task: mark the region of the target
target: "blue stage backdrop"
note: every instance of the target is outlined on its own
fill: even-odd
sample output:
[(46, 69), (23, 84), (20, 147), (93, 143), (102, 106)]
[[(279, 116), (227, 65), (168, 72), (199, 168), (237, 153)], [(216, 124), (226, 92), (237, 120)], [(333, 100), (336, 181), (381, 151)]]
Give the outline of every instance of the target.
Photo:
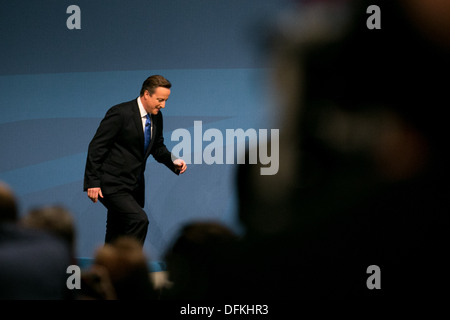
[[(266, 35), (267, 27), (284, 4), (279, 0), (57, 0), (33, 1), (15, 0), (0, 2), (0, 106), (1, 110), (0, 131), (0, 178), (14, 189), (20, 202), (21, 215), (32, 207), (51, 204), (62, 204), (72, 212), (77, 222), (77, 257), (92, 257), (97, 247), (103, 244), (105, 230), (106, 210), (100, 203), (93, 204), (82, 190), (85, 161), (88, 145), (107, 109), (116, 104), (136, 98), (143, 80), (153, 74), (163, 74), (173, 83), (172, 93), (164, 111), (164, 132), (166, 144), (170, 150), (180, 142), (170, 140), (173, 130), (184, 128), (194, 135), (194, 121), (202, 121), (202, 129), (216, 128), (225, 134), (226, 129), (268, 128), (267, 64), (260, 47)], [(237, 202), (235, 180), (236, 164), (191, 164), (185, 174), (178, 177), (150, 157), (146, 173), (147, 189), (145, 209), (151, 221), (144, 249), (151, 260), (158, 261), (183, 224), (193, 220), (215, 219), (220, 221), (240, 232), (236, 212)], [(192, 153), (203, 152), (193, 146)]]

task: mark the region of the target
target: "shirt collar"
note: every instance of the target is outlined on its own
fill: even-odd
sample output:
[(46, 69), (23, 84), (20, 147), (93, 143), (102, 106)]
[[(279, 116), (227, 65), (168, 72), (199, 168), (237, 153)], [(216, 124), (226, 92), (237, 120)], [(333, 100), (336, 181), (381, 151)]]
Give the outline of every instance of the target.
[(140, 98), (139, 96), (137, 99), (137, 102), (139, 107), (141, 118), (146, 117), (147, 113), (147, 112), (144, 108)]

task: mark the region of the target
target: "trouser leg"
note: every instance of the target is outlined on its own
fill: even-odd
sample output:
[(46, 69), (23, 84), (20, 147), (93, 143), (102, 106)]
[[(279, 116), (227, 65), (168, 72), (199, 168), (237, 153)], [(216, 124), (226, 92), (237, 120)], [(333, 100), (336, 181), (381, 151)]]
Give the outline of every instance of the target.
[(100, 200), (108, 210), (107, 215), (105, 243), (110, 243), (121, 236), (130, 236), (135, 238), (140, 241), (143, 246), (146, 237), (149, 223), (147, 215), (135, 199), (131, 193), (118, 193), (116, 194), (104, 195), (104, 198)]

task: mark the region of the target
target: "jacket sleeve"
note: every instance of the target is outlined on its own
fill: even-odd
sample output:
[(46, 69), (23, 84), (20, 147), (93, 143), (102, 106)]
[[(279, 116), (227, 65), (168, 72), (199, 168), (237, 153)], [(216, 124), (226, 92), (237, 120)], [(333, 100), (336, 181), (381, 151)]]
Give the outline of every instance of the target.
[(163, 122), (162, 115), (163, 114), (159, 113), (159, 123), (158, 130), (157, 139), (154, 143), (151, 153), (155, 160), (165, 165), (172, 171), (179, 176), (179, 170), (175, 169), (173, 162), (176, 158), (167, 148), (164, 143), (163, 130)]
[(104, 118), (101, 122), (94, 136), (89, 145), (85, 170), (84, 183), (84, 192), (89, 188), (97, 187), (101, 187), (100, 178), (100, 171), (102, 164), (109, 152), (111, 147), (114, 142), (115, 138), (120, 130), (122, 123), (122, 118), (120, 112), (120, 108), (112, 107), (106, 114)]

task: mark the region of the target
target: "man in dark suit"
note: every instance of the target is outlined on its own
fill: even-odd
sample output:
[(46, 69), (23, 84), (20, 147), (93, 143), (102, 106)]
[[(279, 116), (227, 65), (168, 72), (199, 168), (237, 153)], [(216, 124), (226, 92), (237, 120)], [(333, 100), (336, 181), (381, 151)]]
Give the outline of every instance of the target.
[(145, 201), (145, 192), (144, 173), (147, 159), (150, 154), (159, 162), (164, 164), (176, 174), (184, 173), (186, 169), (186, 163), (181, 159), (175, 159), (165, 146), (163, 134), (163, 121), (160, 109), (164, 108), (170, 94), (171, 83), (162, 76), (154, 75), (145, 80), (142, 86), (140, 95), (137, 99), (114, 106), (108, 110), (89, 146), (85, 171), (84, 188), (88, 196), (94, 203), (98, 200), (108, 209), (105, 242), (109, 243), (120, 236), (125, 235), (135, 237), (143, 244), (146, 237), (148, 226), (148, 217), (143, 209)]

